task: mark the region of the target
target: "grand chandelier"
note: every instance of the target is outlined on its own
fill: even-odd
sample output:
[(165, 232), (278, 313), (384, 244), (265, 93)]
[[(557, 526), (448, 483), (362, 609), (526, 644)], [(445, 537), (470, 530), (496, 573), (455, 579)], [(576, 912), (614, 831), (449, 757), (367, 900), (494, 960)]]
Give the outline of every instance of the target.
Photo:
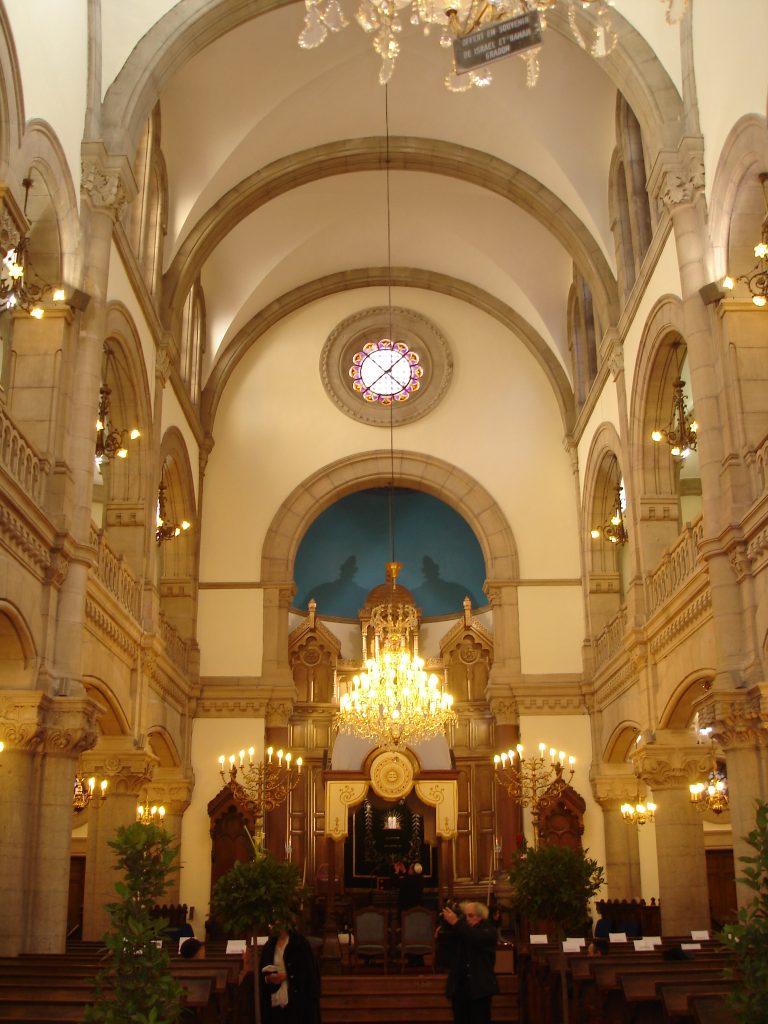
[(414, 605), (396, 601), (396, 577), (402, 566), (395, 562), (387, 564), (387, 584), (391, 585), (392, 599), (374, 607), (371, 612), (370, 625), (374, 631), (374, 657), (367, 660), (365, 670), (353, 678), (351, 691), (342, 695), (334, 727), (340, 732), (359, 736), (387, 749), (400, 749), (443, 734), (447, 726), (457, 720), (452, 696), (444, 690), (437, 675), (426, 673), (423, 660), (414, 650), (418, 628), (418, 612)]
[(681, 378), (678, 354), (679, 342), (675, 342), (672, 347), (678, 360), (677, 372), (673, 384), (673, 395), (671, 416), (667, 428), (656, 428), (651, 435), (652, 440), (657, 443), (664, 441), (670, 446), (672, 456), (682, 459), (687, 458), (697, 447), (697, 437), (698, 425), (691, 415), (687, 407), (687, 399), (684, 391), (686, 382)]
[(734, 290), (736, 281), (746, 284), (752, 296), (752, 301), (755, 306), (762, 308), (768, 303), (768, 172), (763, 172), (758, 176), (762, 187), (766, 210), (761, 229), (761, 240), (754, 247), (754, 254), (758, 262), (748, 273), (739, 276), (735, 279), (729, 275), (724, 278), (722, 283), (723, 287), (729, 290)]
[(112, 420), (111, 411), (111, 389), (106, 382), (113, 353), (109, 346), (104, 346), (105, 360), (103, 378), (99, 393), (99, 405), (96, 426), (97, 432), (95, 450), (95, 458), (97, 465), (101, 465), (116, 457), (122, 459), (127, 458), (128, 452), (127, 442), (140, 438), (140, 432), (138, 428), (125, 429), (116, 427)]
[(523, 744), (518, 744), (515, 749), (495, 754), (493, 759), (496, 780), (506, 791), (513, 801), (523, 807), (530, 807), (535, 847), (539, 846), (539, 822), (541, 811), (556, 801), (571, 783), (575, 769), (575, 758), (550, 747), (547, 755), (547, 744), (540, 742), (537, 754), (525, 755)]
[[(31, 266), (29, 259), (29, 235), (21, 235), (5, 252), (0, 263), (0, 310), (21, 309), (35, 319), (42, 319), (45, 313), (43, 301), (47, 295), (55, 302), (63, 302), (66, 294), (62, 288), (52, 286), (41, 280)], [(22, 181), (25, 192), (23, 212), (26, 219), (28, 197), (33, 183), (31, 176), (27, 176)]]
[(191, 523), (184, 518), (179, 524), (170, 520), (167, 512), (164, 481), (161, 479), (158, 491), (156, 514), (156, 527), (155, 538), (158, 545), (179, 535), (190, 528)]

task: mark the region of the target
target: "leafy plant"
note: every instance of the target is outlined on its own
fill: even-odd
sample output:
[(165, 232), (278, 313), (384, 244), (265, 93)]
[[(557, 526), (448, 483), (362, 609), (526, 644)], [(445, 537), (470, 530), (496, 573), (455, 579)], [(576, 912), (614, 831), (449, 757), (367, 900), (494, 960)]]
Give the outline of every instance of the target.
[(299, 868), (291, 863), (278, 861), (267, 851), (256, 849), (254, 859), (248, 862), (238, 862), (216, 883), (212, 902), (213, 908), (227, 930), (239, 936), (250, 937), (255, 934), (275, 928), (287, 928), (292, 924), (300, 907), (303, 894)]
[(151, 911), (165, 891), (177, 850), (172, 845), (172, 837), (160, 826), (135, 823), (120, 829), (109, 845), (117, 854), (115, 868), (124, 874), (115, 886), (119, 900), (108, 905), (111, 928), (102, 939), (109, 953), (106, 963), (95, 979), (95, 1002), (86, 1008), (86, 1021), (90, 1024), (173, 1024), (180, 1016), (182, 991), (177, 981), (170, 975), (168, 952), (154, 944), (168, 925), (167, 920), (151, 917)]
[(755, 895), (749, 905), (739, 910), (737, 923), (726, 925), (719, 936), (724, 945), (733, 950), (736, 960), (735, 974), (740, 978), (731, 998), (742, 1024), (764, 1024), (768, 1002), (768, 804), (757, 801), (756, 828), (746, 838), (746, 842), (755, 850), (755, 854), (738, 858), (745, 866), (739, 882), (754, 891)]
[(523, 847), (510, 868), (509, 876), (513, 891), (512, 902), (514, 907), (527, 916), (530, 921), (551, 920), (561, 933), (580, 928), (588, 917), (588, 901), (594, 897), (605, 881), (603, 868), (584, 851), (565, 847), (544, 845), (534, 849)]

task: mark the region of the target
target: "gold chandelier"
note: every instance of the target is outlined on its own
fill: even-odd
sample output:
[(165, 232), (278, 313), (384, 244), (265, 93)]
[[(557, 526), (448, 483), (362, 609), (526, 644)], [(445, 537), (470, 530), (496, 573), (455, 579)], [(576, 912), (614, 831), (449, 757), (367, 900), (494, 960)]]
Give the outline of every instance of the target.
[[(29, 234), (20, 235), (18, 240), (5, 251), (0, 262), (0, 309), (5, 310), (19, 309), (36, 319), (42, 319), (45, 311), (43, 302), (47, 295), (56, 303), (66, 301), (64, 288), (52, 286), (40, 279), (31, 266), (29, 259)], [(34, 180), (29, 175), (22, 180), (25, 196), (23, 211), (26, 220), (28, 197)]]
[(101, 800), (105, 799), (107, 795), (108, 781), (105, 779), (101, 780), (97, 788), (97, 784), (95, 776), (87, 779), (76, 774), (74, 784), (72, 805), (74, 812), (79, 813), (87, 807), (97, 794)]
[(218, 758), (220, 774), (224, 784), (228, 786), (236, 802), (247, 812), (253, 815), (255, 822), (254, 844), (260, 850), (264, 841), (264, 814), (286, 802), (291, 791), (296, 788), (300, 780), (303, 761), (301, 757), (296, 758), (294, 772), (292, 753), (268, 746), (262, 758), (257, 757), (255, 748), (251, 747), (247, 750), (240, 750), (238, 756), (230, 755), (228, 759), (228, 771), (224, 769), (227, 762), (223, 754)]
[(162, 478), (159, 486), (156, 513), (156, 527), (155, 538), (158, 545), (179, 535), (190, 528), (191, 524), (185, 519), (178, 523), (169, 520), (166, 506), (165, 489), (165, 484)]
[(148, 799), (144, 803), (137, 805), (137, 822), (145, 825), (154, 824), (163, 825), (166, 810), (163, 805), (150, 805)]
[(593, 541), (602, 537), (611, 543), (622, 545), (628, 541), (628, 532), (625, 525), (624, 518), (625, 501), (623, 484), (620, 482), (617, 488), (611, 517), (600, 527), (593, 527), (589, 533)]
[(639, 826), (654, 822), (657, 806), (653, 801), (643, 800), (640, 799), (639, 783), (639, 778), (637, 784), (637, 790), (635, 802), (626, 802), (621, 805), (620, 812), (625, 822)]
[(652, 440), (657, 443), (664, 441), (670, 446), (670, 452), (672, 456), (682, 459), (688, 458), (697, 447), (697, 440), (698, 424), (692, 417), (687, 407), (687, 401), (684, 391), (686, 382), (680, 377), (679, 349), (680, 341), (675, 341), (672, 346), (676, 358), (677, 366), (676, 376), (673, 382), (673, 395), (671, 416), (667, 428), (656, 428), (651, 435)]
[(95, 450), (96, 464), (101, 465), (116, 457), (122, 459), (127, 458), (128, 454), (127, 440), (135, 440), (141, 436), (139, 428), (123, 429), (117, 428), (112, 421), (111, 412), (111, 389), (106, 382), (113, 353), (110, 347), (105, 345), (104, 350), (105, 359), (104, 364), (103, 382), (100, 387), (99, 396), (99, 404), (96, 428), (97, 432)]
[(736, 281), (746, 284), (752, 296), (752, 301), (755, 306), (762, 308), (768, 303), (768, 172), (763, 172), (758, 176), (762, 187), (766, 210), (761, 229), (761, 239), (754, 248), (754, 252), (757, 262), (749, 273), (739, 276), (735, 279), (729, 275), (724, 278), (722, 283), (723, 287), (733, 291)]
[(547, 755), (547, 746), (542, 741), (538, 748), (538, 754), (524, 756), (524, 747), (519, 743), (515, 749), (495, 754), (493, 759), (496, 780), (507, 792), (514, 802), (523, 807), (530, 807), (535, 847), (539, 846), (539, 822), (541, 811), (556, 801), (572, 781), (575, 769), (575, 758), (550, 747)]
[(712, 753), (712, 766), (705, 781), (693, 782), (689, 787), (691, 801), (701, 812), (709, 812), (719, 815), (726, 811), (729, 806), (729, 799), (727, 779), (725, 772), (720, 766), (715, 755), (713, 744)]

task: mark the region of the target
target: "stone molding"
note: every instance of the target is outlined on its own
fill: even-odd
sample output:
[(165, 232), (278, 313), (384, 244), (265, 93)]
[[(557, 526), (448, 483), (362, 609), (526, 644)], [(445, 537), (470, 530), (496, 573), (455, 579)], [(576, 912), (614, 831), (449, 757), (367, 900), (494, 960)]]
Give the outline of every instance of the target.
[(94, 209), (108, 212), (116, 220), (124, 206), (135, 198), (138, 190), (130, 163), (126, 156), (109, 154), (101, 141), (82, 144), (80, 193), (86, 197)]
[(264, 717), (266, 728), (283, 727), (288, 727), (293, 709), (293, 701), (289, 698), (282, 700), (268, 700), (265, 707)]
[(711, 609), (713, 603), (708, 580), (706, 589), (682, 609), (665, 628), (651, 638), (650, 643), (650, 651), (657, 657), (661, 651), (675, 642), (679, 642)]
[(0, 737), (10, 747), (30, 752), (39, 752), (52, 755), (77, 757), (84, 751), (94, 746), (98, 738), (97, 722), (103, 711), (98, 703), (86, 697), (51, 697), (39, 691), (2, 691), (0, 695)]
[(101, 737), (98, 747), (82, 755), (80, 762), (84, 774), (107, 778), (109, 785), (108, 794), (137, 796), (152, 779), (154, 771), (158, 763), (158, 759), (150, 750), (137, 747), (131, 749), (126, 746), (131, 737)]
[(9, 544), (21, 558), (22, 562), (29, 567), (41, 582), (45, 580), (46, 576), (51, 570), (52, 558), (46, 546), (38, 539), (30, 528), (6, 505), (1, 505), (0, 510), (0, 532)]
[(725, 751), (736, 748), (768, 747), (768, 683), (761, 683), (747, 689), (724, 691), (712, 689), (697, 707), (700, 728), (708, 727), (712, 730), (710, 736)]
[(711, 767), (711, 752), (709, 747), (693, 743), (691, 729), (677, 730), (658, 730), (653, 737), (643, 740), (632, 756), (640, 777), (654, 792), (666, 790), (681, 789), (687, 790), (688, 785), (706, 775)]
[(515, 726), (519, 725), (519, 708), (515, 697), (501, 697), (489, 696), (489, 706), (498, 726), (508, 725)]
[(625, 802), (637, 802), (639, 781), (630, 765), (621, 765), (603, 764), (590, 772), (590, 782), (594, 798), (604, 811), (615, 811), (617, 806)]
[(151, 804), (163, 804), (168, 814), (181, 816), (189, 806), (194, 788), (194, 779), (184, 777), (179, 771), (175, 770), (158, 768), (153, 775), (152, 781), (147, 784), (147, 801)]
[(703, 138), (696, 136), (682, 138), (678, 151), (661, 151), (648, 179), (648, 190), (650, 195), (655, 195), (665, 208), (672, 211), (677, 207), (693, 203), (699, 195), (703, 194), (705, 179), (705, 171), (703, 155)]

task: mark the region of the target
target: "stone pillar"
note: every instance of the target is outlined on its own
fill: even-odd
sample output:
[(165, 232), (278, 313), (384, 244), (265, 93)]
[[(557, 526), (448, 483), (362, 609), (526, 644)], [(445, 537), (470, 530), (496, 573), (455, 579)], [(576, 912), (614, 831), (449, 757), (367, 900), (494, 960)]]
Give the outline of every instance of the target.
[(638, 825), (625, 822), (619, 809), (623, 803), (636, 803), (638, 781), (629, 765), (607, 763), (593, 767), (590, 778), (595, 799), (603, 810), (606, 863), (607, 898), (625, 900), (638, 899), (642, 897), (638, 833)]
[[(166, 811), (164, 822), (165, 829), (173, 838), (173, 845), (179, 852), (174, 866), (178, 869), (180, 865), (181, 833), (183, 815), (189, 805), (195, 781), (185, 776), (181, 769), (158, 768), (153, 773), (152, 780), (147, 786), (147, 799), (150, 805), (163, 805)], [(180, 878), (179, 871), (175, 870), (169, 877), (169, 883), (162, 902), (169, 904), (178, 904), (179, 900)]]
[(52, 698), (37, 691), (4, 691), (0, 696), (0, 737), (6, 745), (1, 764), (3, 785), (0, 789), (0, 865), (0, 899), (3, 909), (0, 919), (0, 954), (13, 955), (23, 952), (63, 952), (65, 948), (72, 823), (72, 796), (76, 763), (81, 752), (96, 742), (100, 706), (89, 699)]
[(657, 807), (655, 815), (662, 931), (666, 935), (684, 935), (695, 929), (710, 929), (709, 900), (702, 817), (690, 799), (689, 784), (705, 774), (710, 765), (709, 750), (692, 742), (692, 730), (657, 730), (653, 740), (638, 747), (633, 758), (642, 780), (651, 788)]
[[(754, 855), (754, 850), (745, 842), (745, 836), (755, 828), (755, 800), (768, 800), (768, 683), (762, 683), (747, 690), (722, 691), (712, 690), (699, 707), (699, 726), (712, 728), (711, 736), (720, 746), (726, 758), (729, 804), (731, 819), (734, 858), (737, 869), (737, 879), (740, 872), (740, 857)], [(739, 906), (745, 906), (752, 900), (754, 892), (747, 887), (737, 884), (736, 889)]]
[[(286, 799), (271, 810), (266, 812), (264, 824), (266, 837), (265, 844), (267, 848), (278, 860), (283, 861), (287, 859), (286, 845), (288, 837), (288, 818), (290, 802), (290, 792), (288, 792)], [(287, 752), (290, 748), (290, 734), (288, 722), (291, 706), (289, 702), (270, 701), (267, 705), (265, 719), (265, 749), (272, 745), (275, 751), (281, 749)], [(291, 769), (291, 776), (294, 777), (295, 767)], [(292, 752), (293, 760), (297, 756)]]
[[(509, 868), (512, 857), (518, 846), (518, 837), (523, 833), (522, 816), (522, 808), (512, 798), (504, 787), (496, 781), (495, 789), (496, 823), (494, 838), (502, 843), (497, 865), (498, 868)], [(494, 753), (498, 753), (515, 748), (520, 741), (519, 719), (516, 701), (512, 698), (495, 697), (489, 703), (496, 721)]]
[(291, 602), (296, 586), (292, 583), (276, 583), (265, 585), (263, 593), (263, 636), (262, 681), (265, 685), (283, 687), (294, 693), (293, 677), (288, 658), (288, 625)]
[(147, 749), (136, 749), (130, 737), (102, 737), (97, 748), (82, 757), (80, 762), (86, 774), (108, 779), (108, 796), (89, 812), (83, 922), (83, 939), (98, 941), (109, 928), (109, 918), (105, 907), (115, 899), (115, 883), (119, 880), (115, 868), (116, 854), (107, 844), (115, 837), (118, 828), (136, 822), (136, 808), (140, 797), (144, 796), (157, 762), (156, 756)]

